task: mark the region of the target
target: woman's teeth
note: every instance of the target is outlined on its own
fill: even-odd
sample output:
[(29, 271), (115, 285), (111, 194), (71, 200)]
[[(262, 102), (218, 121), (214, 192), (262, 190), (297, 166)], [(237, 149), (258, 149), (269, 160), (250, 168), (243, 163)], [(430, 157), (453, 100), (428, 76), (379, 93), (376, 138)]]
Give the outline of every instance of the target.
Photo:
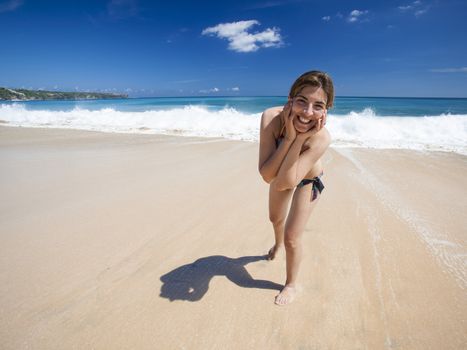
[(298, 117), (299, 121), (303, 123), (303, 124), (307, 124), (311, 122), (311, 120), (307, 120), (301, 117)]

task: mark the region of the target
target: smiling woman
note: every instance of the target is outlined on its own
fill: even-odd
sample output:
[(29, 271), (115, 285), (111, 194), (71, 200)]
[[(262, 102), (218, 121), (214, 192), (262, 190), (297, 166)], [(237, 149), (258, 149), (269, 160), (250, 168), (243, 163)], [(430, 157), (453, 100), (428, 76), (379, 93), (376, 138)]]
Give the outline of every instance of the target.
[(297, 117), (294, 124), (295, 128), (298, 132), (306, 132), (310, 130), (319, 123), (323, 122), (326, 103), (326, 94), (323, 89), (312, 86), (305, 86), (297, 96), (292, 99), (291, 110)]
[[(305, 226), (324, 188), (321, 178), (323, 171), (321, 159), (330, 143), (330, 134), (324, 127), (326, 120), (328, 108), (332, 107), (334, 98), (334, 92), (332, 80), (327, 74), (319, 71), (310, 71), (300, 76), (291, 87), (287, 104), (283, 107), (275, 107), (265, 110), (261, 118), (259, 163), (259, 171), (264, 180), (270, 185), (269, 194), (269, 218), (273, 225), (275, 236), (275, 245), (269, 250), (268, 257), (272, 261), (281, 247), (285, 245), (286, 257), (286, 280), (285, 285), (281, 292), (276, 296), (275, 303), (279, 305), (290, 303), (295, 297), (297, 290), (297, 277), (302, 254), (301, 240)], [(292, 201), (289, 213), (286, 212), (291, 199)]]

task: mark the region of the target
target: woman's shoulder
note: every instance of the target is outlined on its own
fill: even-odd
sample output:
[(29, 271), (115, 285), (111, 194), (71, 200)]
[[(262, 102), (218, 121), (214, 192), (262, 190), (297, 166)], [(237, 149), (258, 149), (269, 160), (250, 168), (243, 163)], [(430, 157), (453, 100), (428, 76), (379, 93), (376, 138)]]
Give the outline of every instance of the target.
[(324, 127), (314, 135), (308, 139), (305, 143), (308, 147), (314, 147), (312, 146), (318, 144), (325, 147), (326, 148), (331, 144), (332, 140), (331, 135), (328, 130)]
[(262, 115), (262, 124), (264, 125), (268, 125), (272, 122), (276, 122), (280, 113), (283, 109), (283, 106), (279, 106), (277, 107), (272, 107), (265, 110), (264, 111)]
[(279, 113), (283, 110), (283, 106), (277, 106), (275, 107), (271, 107), (265, 110), (264, 109), (263, 116), (265, 116), (271, 118), (271, 119), (279, 115)]

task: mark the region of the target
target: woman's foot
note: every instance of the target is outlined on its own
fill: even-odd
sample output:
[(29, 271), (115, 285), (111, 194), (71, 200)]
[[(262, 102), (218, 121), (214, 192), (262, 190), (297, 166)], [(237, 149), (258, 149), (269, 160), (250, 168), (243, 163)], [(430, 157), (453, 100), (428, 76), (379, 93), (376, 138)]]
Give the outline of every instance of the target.
[(274, 259), (276, 255), (278, 250), (279, 250), (281, 246), (276, 244), (269, 250), (267, 257), (268, 260), (272, 260)]
[(289, 285), (285, 285), (285, 286), (282, 290), (275, 298), (275, 304), (280, 305), (285, 305), (291, 303), (294, 299), (297, 292), (297, 287)]

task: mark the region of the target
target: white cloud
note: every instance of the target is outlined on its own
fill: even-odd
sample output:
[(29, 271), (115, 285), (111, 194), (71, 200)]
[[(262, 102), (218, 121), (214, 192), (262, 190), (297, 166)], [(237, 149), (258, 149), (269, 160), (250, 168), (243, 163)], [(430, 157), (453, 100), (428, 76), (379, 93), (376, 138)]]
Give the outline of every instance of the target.
[(406, 11), (412, 9), (412, 5), (407, 5), (405, 6), (399, 6), (398, 8), (402, 11)]
[(282, 44), (282, 39), (278, 28), (275, 27), (267, 29), (261, 32), (253, 33), (249, 33), (248, 31), (252, 26), (260, 24), (257, 20), (249, 20), (247, 21), (241, 21), (229, 23), (222, 23), (215, 26), (204, 29), (201, 34), (204, 35), (212, 35), (222, 39), (227, 39), (229, 43), (228, 49), (238, 52), (252, 52), (256, 51), (260, 48), (275, 47), (280, 47)]
[(7, 1), (4, 3), (0, 4), (0, 13), (4, 12), (8, 12), (13, 11), (19, 7), (23, 4), (23, 0), (9, 0), (11, 1)]
[(331, 17), (329, 16), (323, 16), (322, 19), (324, 21), (330, 21)]
[(234, 87), (230, 90), (235, 91), (240, 91), (240, 88), (238, 87)]
[(398, 9), (403, 12), (409, 13), (409, 12), (414, 14), (416, 18), (426, 13), (430, 8), (430, 6), (427, 6), (423, 7), (422, 1), (416, 0), (418, 1), (413, 1), (412, 3), (405, 5), (398, 6)]
[(426, 8), (415, 11), (415, 16), (418, 17), (425, 13), (429, 10), (429, 7), (426, 7)]
[(352, 23), (356, 22), (361, 21), (364, 19), (364, 15), (368, 14), (368, 10), (352, 10), (347, 18), (348, 23), (349, 22)]
[(444, 68), (434, 69), (430, 69), (430, 72), (441, 73), (459, 73), (459, 72), (463, 73), (467, 73), (467, 67), (460, 67), (458, 68)]
[(220, 89), (216, 87), (209, 89), (208, 90), (204, 89), (199, 90), (199, 93), (207, 94), (208, 93), (216, 93), (220, 91)]

